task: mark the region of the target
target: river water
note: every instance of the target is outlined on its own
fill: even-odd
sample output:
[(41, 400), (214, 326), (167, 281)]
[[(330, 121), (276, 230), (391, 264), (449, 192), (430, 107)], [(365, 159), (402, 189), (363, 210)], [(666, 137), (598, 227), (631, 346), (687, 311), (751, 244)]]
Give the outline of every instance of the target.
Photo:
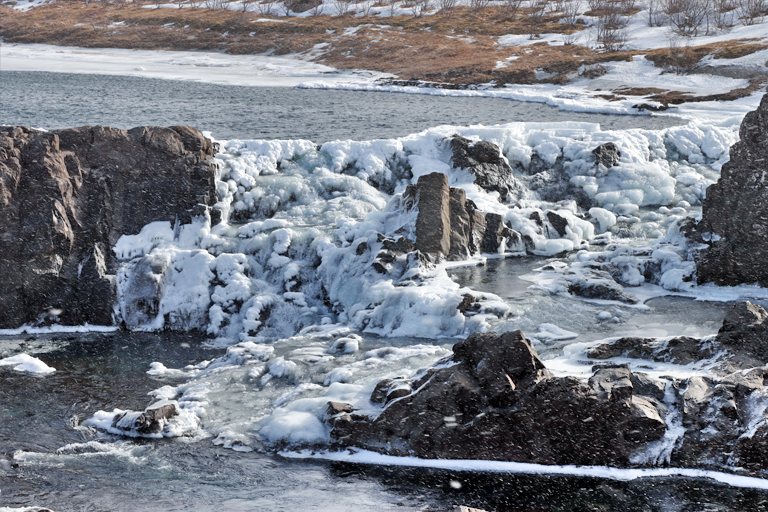
[[(160, 361), (170, 369), (221, 356), (224, 350), (210, 347), (204, 334), (116, 332), (108, 333), (68, 333), (6, 336), (0, 338), (0, 358), (21, 352), (32, 353), (58, 371), (46, 377), (29, 376), (0, 366), (0, 507), (46, 506), (56, 511), (213, 510), (327, 511), (364, 510), (451, 510), (457, 503), (498, 511), (654, 510), (663, 511), (768, 510), (768, 492), (726, 487), (699, 480), (661, 479), (615, 482), (595, 478), (488, 474), (297, 461), (258, 451), (240, 452), (214, 445), (209, 438), (181, 438), (146, 441), (121, 438), (83, 427), (80, 423), (98, 410), (141, 409), (151, 401), (146, 393), (174, 380), (146, 375), (151, 362)], [(484, 98), (439, 98), (416, 95), (227, 86), (134, 78), (3, 71), (0, 81), (0, 124), (21, 124), (50, 129), (89, 124), (120, 126), (189, 124), (211, 132), (216, 139), (305, 138), (318, 142), (349, 138), (360, 140), (399, 137), (437, 125), (493, 124), (515, 121), (594, 121), (609, 129), (661, 128), (682, 122), (671, 117), (629, 117), (561, 112), (543, 105)], [(649, 309), (632, 311), (623, 323), (592, 325), (596, 313), (606, 307), (529, 290), (529, 283), (518, 278), (543, 264), (541, 258), (490, 260), (486, 267), (461, 267), (450, 271), (453, 279), (476, 290), (496, 293), (518, 312), (515, 328), (527, 328), (559, 316), (559, 326), (581, 333), (576, 341), (590, 341), (644, 329), (646, 333), (704, 335), (718, 330), (726, 305), (663, 297), (649, 302)], [(363, 345), (378, 346), (388, 341), (364, 335)], [(561, 348), (556, 344), (542, 347), (542, 356)]]

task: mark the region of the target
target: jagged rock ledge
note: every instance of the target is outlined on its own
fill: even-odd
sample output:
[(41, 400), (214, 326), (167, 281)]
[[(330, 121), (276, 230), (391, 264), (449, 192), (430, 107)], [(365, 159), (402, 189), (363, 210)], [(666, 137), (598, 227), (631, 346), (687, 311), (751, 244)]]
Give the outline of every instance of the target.
[(624, 364), (597, 363), (589, 380), (552, 376), (521, 331), (502, 333), (475, 333), (453, 347), (453, 355), (417, 375), (415, 381), (403, 378), (385, 379), (376, 386), (369, 400), (382, 408), (374, 417), (361, 414), (349, 404), (329, 402), (326, 419), (337, 447), (357, 447), (394, 455), (428, 458), (505, 460), (530, 463), (629, 466), (670, 465), (688, 467), (745, 468), (758, 471), (768, 470), (768, 425), (766, 418), (768, 368), (762, 362), (768, 351), (768, 311), (743, 301), (731, 308), (717, 337), (700, 339), (682, 337), (669, 339), (625, 338), (589, 349), (587, 357), (596, 360), (620, 356), (644, 358), (681, 364), (707, 360), (709, 376), (655, 379)]
[(44, 324), (51, 320), (67, 325), (98, 324), (110, 326), (115, 295), (114, 273), (118, 265), (111, 250), (121, 235), (138, 233), (144, 225), (154, 221), (189, 222), (192, 215), (211, 215), (216, 220), (216, 211), (207, 211), (215, 202), (215, 180), (214, 146), (200, 131), (189, 127), (140, 127), (129, 130), (87, 126), (46, 132), (23, 127), (0, 127), (0, 255), (0, 328), (15, 328), (25, 324)]
[(739, 129), (740, 140), (730, 148), (730, 159), (722, 168), (720, 177), (716, 183), (708, 187), (705, 198), (702, 202), (702, 219), (688, 235), (694, 241), (706, 244), (706, 248), (697, 255), (697, 279), (699, 283), (712, 283), (728, 286), (756, 283), (763, 287), (768, 286), (768, 184), (765, 179), (768, 172), (768, 94), (764, 94), (757, 110), (746, 114)]

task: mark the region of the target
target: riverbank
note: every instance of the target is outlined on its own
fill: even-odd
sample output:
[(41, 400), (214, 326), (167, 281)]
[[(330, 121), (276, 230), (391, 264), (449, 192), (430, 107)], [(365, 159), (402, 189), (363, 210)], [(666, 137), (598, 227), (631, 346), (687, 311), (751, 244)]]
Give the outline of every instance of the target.
[[(76, 2), (52, 2), (27, 9), (11, 8), (8, 2), (0, 6), (0, 35), (5, 45), (20, 43), (134, 50), (162, 50), (168, 52), (202, 52), (233, 55), (233, 63), (270, 57), (269, 62), (241, 70), (244, 78), (276, 65), (278, 75), (288, 59), (294, 71), (325, 74), (338, 83), (337, 77), (360, 78), (362, 69), (369, 82), (382, 78), (397, 79), (376, 85), (434, 87), (441, 89), (482, 89), (505, 90), (508, 86), (579, 87), (607, 103), (626, 102), (655, 109), (688, 102), (735, 100), (763, 89), (768, 75), (768, 40), (765, 36), (767, 23), (728, 26), (697, 37), (680, 38), (664, 26), (648, 26), (648, 12), (642, 4), (624, 16), (624, 44), (607, 46), (595, 39), (600, 18), (584, 4), (572, 24), (564, 22), (563, 11), (546, 11), (533, 35), (530, 31), (531, 8), (522, 7), (517, 13), (493, 3), (478, 11), (460, 5), (449, 10), (432, 8), (419, 15), (402, 3), (390, 8), (385, 4), (342, 16), (285, 10), (290, 16), (280, 16), (278, 7), (266, 14), (261, 5), (226, 4), (220, 9), (194, 8), (191, 3), (162, 5), (137, 3), (89, 5)], [(214, 60), (194, 63), (200, 74), (217, 75), (223, 65)]]

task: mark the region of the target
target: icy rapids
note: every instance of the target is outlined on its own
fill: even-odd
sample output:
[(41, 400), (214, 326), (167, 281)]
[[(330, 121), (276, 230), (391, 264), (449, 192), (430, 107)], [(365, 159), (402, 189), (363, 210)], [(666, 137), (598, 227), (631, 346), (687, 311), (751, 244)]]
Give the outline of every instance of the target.
[[(479, 330), (523, 329), (561, 374), (578, 374), (589, 367), (578, 363), (585, 343), (617, 332), (617, 327), (591, 329), (599, 334), (579, 337), (579, 325), (620, 325), (649, 298), (672, 294), (714, 297), (724, 291), (696, 287), (688, 279), (694, 267), (676, 229), (682, 219), (698, 213), (707, 186), (716, 181), (730, 145), (738, 139), (738, 123), (692, 124), (660, 130), (603, 131), (597, 124), (568, 122), (551, 124), (517, 123), (487, 127), (442, 126), (396, 140), (332, 141), (319, 146), (309, 141), (220, 140), (217, 193), (223, 221), (213, 226), (207, 213), (182, 226), (158, 221), (148, 225), (137, 235), (122, 237), (113, 249), (119, 258), (117, 318), (133, 329), (197, 329), (209, 333), (212, 345), (228, 347), (226, 356), (183, 368), (169, 368), (155, 361), (147, 372), (168, 383), (150, 393), (159, 403), (174, 403), (180, 412), (156, 436), (212, 437), (214, 443), (242, 451), (324, 445), (331, 439), (321, 419), (329, 399), (353, 403), (364, 412), (374, 407), (366, 398), (382, 377), (411, 374), (445, 356), (456, 339)], [(475, 257), (459, 265), (474, 266), (504, 257), (521, 259), (526, 286), (506, 294), (503, 282), (484, 290), (462, 286), (456, 263), (425, 266), (403, 255), (383, 275), (371, 267), (384, 237), (414, 237), (415, 213), (400, 206), (405, 187), (435, 170), (447, 175), (451, 187), (462, 188), (481, 211), (500, 214), (508, 226), (532, 240), (534, 257), (505, 251)], [(495, 143), (514, 170), (523, 190), (520, 201), (506, 205), (474, 184), (466, 170), (451, 168), (449, 138), (453, 135)], [(638, 305), (572, 299), (564, 284), (565, 272), (579, 276), (580, 266), (601, 253), (622, 271), (619, 281), (640, 300)], [(113, 419), (124, 410), (98, 411), (86, 424), (117, 434), (138, 435), (122, 429)], [(609, 168), (596, 164), (592, 149), (611, 141), (622, 151), (619, 164)], [(534, 220), (549, 210), (568, 220), (564, 236)], [(479, 310), (463, 314), (456, 308), (468, 292), (479, 300)], [(654, 284), (646, 282), (643, 270), (651, 260), (658, 268)], [(700, 370), (664, 367), (667, 374)]]

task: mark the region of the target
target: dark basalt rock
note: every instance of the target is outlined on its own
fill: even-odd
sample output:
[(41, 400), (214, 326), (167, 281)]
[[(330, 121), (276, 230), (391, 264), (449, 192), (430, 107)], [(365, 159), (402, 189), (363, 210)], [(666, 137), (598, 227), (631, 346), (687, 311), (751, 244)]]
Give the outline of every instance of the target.
[(499, 147), (492, 143), (485, 141), (473, 141), (454, 134), (450, 142), (452, 153), (451, 163), (456, 168), (464, 168), (471, 172), (475, 177), (474, 183), (487, 191), (495, 191), (499, 193), (501, 202), (514, 202), (519, 198), (520, 188), (514, 177), (512, 169), (502, 156)]
[[(767, 391), (768, 367), (748, 354), (756, 345), (734, 342), (740, 339), (759, 338), (768, 312), (748, 303), (737, 304), (729, 313), (717, 339), (680, 337), (663, 340), (647, 338), (624, 338), (589, 351), (588, 357), (639, 357), (682, 364), (705, 357), (711, 357), (710, 374), (681, 379), (656, 380), (643, 373), (631, 371), (629, 365), (605, 363), (593, 367), (590, 378), (553, 377), (520, 331), (504, 333), (475, 333), (453, 347), (453, 356), (440, 361), (409, 384), (403, 378), (382, 380), (372, 394), (371, 401), (382, 406), (380, 414), (370, 417), (337, 407), (336, 414), (326, 420), (338, 445), (359, 447), (397, 455), (412, 455), (428, 458), (505, 460), (545, 464), (615, 465), (619, 466), (665, 464), (681, 467), (740, 467), (763, 473), (768, 466), (768, 426), (763, 405)], [(667, 446), (648, 444), (667, 435), (667, 423), (675, 428), (676, 442)], [(391, 398), (393, 388), (402, 390)]]
[(765, 181), (765, 176), (768, 171), (768, 94), (765, 94), (757, 110), (746, 114), (740, 128), (740, 140), (730, 148), (730, 160), (723, 166), (719, 180), (707, 189), (705, 198), (702, 202), (702, 218), (696, 227), (697, 237), (701, 237), (709, 243), (709, 247), (700, 253), (697, 263), (697, 279), (699, 283), (712, 282), (719, 285), (731, 286), (743, 283), (757, 283), (762, 287), (768, 286), (768, 185)]
[(658, 362), (667, 362), (684, 365), (697, 361), (710, 358), (715, 355), (714, 349), (710, 344), (702, 343), (701, 339), (684, 336), (680, 336), (664, 341), (653, 338), (623, 337), (611, 343), (602, 344), (587, 350), (587, 357), (594, 359), (605, 359), (621, 356), (638, 359), (646, 359)]
[[(331, 434), (344, 445), (356, 446), (404, 455), (408, 454), (426, 458), (477, 458), (553, 464), (625, 464), (631, 450), (639, 444), (662, 437), (666, 428), (662, 417), (665, 409), (654, 396), (641, 396), (634, 392), (632, 374), (627, 367), (603, 367), (598, 369), (588, 384), (572, 377), (555, 378), (548, 371), (532, 346), (519, 330), (499, 335), (495, 333), (475, 333), (453, 347), (453, 357), (440, 363), (411, 384), (411, 392), (387, 403), (380, 415), (373, 420), (364, 417), (350, 418), (338, 434)], [(381, 403), (382, 390), (392, 386), (392, 381), (382, 381), (372, 397)], [(649, 386), (650, 379), (644, 376), (644, 385)]]
[(601, 164), (606, 167), (610, 167), (618, 165), (620, 161), (621, 152), (615, 144), (611, 142), (609, 142), (599, 146), (592, 151), (592, 153), (595, 157), (595, 164)]
[[(479, 252), (496, 253), (503, 248), (517, 252), (525, 251), (525, 247), (521, 235), (505, 225), (501, 216), (497, 214), (480, 212), (472, 201), (467, 199), (465, 190), (449, 187), (447, 177), (441, 173), (433, 173), (419, 177), (415, 185), (408, 185), (403, 197), (403, 208), (418, 208), (416, 223), (416, 241), (413, 246), (407, 245), (407, 239), (401, 238), (398, 242), (405, 240), (399, 249), (403, 251), (415, 249), (430, 255), (434, 262), (444, 257), (452, 261), (462, 261)], [(394, 242), (383, 240), (384, 248), (392, 247)]]
[(564, 277), (568, 283), (568, 292), (578, 296), (593, 299), (612, 300), (635, 304), (640, 302), (634, 295), (627, 293), (621, 285), (616, 282), (608, 272), (601, 270), (589, 269), (578, 275)]
[(763, 361), (768, 360), (768, 311), (758, 305), (753, 304), (747, 301), (736, 302), (727, 312), (722, 325), (716, 338), (716, 342), (732, 349), (747, 353), (751, 356)]
[(169, 419), (179, 414), (177, 406), (172, 403), (167, 404), (151, 406), (134, 418), (130, 413), (124, 413), (116, 415), (112, 423), (111, 427), (141, 435), (158, 434), (162, 431)]
[(183, 221), (206, 213), (208, 206), (215, 202), (213, 146), (199, 131), (188, 127), (140, 127), (128, 131), (98, 126), (43, 132), (21, 127), (0, 128), (0, 254), (0, 276), (0, 329), (47, 321), (69, 324), (111, 324), (116, 263), (111, 249), (122, 234), (137, 234), (143, 226), (152, 221)]
[(567, 234), (566, 228), (568, 225), (567, 219), (556, 213), (552, 211), (547, 211), (547, 219), (556, 231), (561, 238)]

